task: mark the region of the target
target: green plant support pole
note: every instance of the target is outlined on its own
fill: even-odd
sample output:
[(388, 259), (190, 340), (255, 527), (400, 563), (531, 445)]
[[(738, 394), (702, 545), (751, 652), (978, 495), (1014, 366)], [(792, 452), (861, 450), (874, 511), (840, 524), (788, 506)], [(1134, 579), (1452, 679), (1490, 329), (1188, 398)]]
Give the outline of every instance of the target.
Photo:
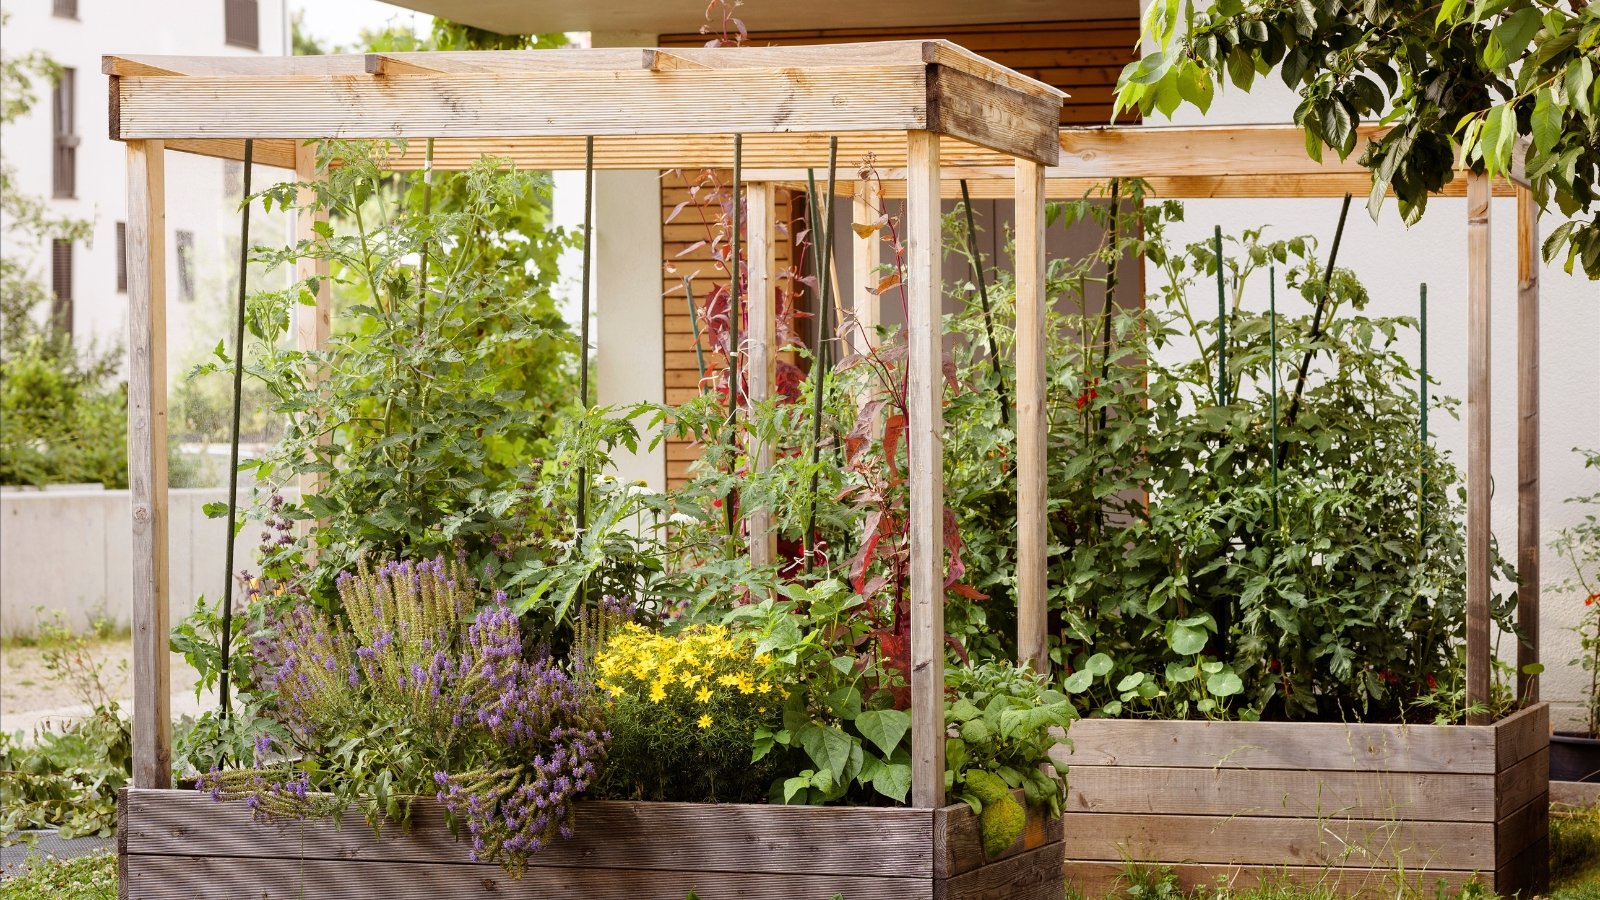
[(238, 277), (238, 302), (235, 329), (232, 414), (230, 437), (230, 461), (228, 485), (227, 541), (225, 551), (225, 574), (221, 612), (219, 696), (220, 718), (226, 721), (231, 713), (231, 693), (230, 689), (232, 613), (238, 502), (238, 482), (242, 405), (243, 360), (246, 322), (251, 196), (251, 179), (253, 159), (253, 140), (245, 139), (243, 151), (243, 200), (241, 204), (241, 220)]
[[(1331, 282), (1351, 203), (1352, 195), (1347, 192), (1344, 196), (1328, 263), (1324, 273), (1323, 292), (1316, 305), (1307, 348), (1300, 364), (1287, 418), (1287, 425), (1292, 428), (1295, 423), (1309, 369), (1315, 350), (1315, 341), (1320, 337), (1328, 296), (1331, 291)], [(1276, 449), (1281, 463), (1286, 458), (1287, 445), (1281, 445)]]
[(1214, 247), (1216, 270), (1218, 305), (1218, 321), (1217, 397), (1219, 405), (1225, 406), (1229, 404), (1228, 387), (1227, 346), (1228, 342), (1227, 327), (1227, 312), (1222, 231), (1219, 224), (1214, 230)]
[(1009, 410), (1010, 404), (1004, 378), (993, 322), (982, 257), (977, 243), (975, 223), (967, 178), (960, 181), (967, 234), (968, 251), (975, 282), (978, 290), (988, 344), (991, 366), (996, 378), (1001, 422), (1009, 428)]
[(1274, 529), (1280, 528), (1279, 505), (1279, 468), (1275, 449), (1278, 442), (1278, 362), (1276, 332), (1276, 291), (1275, 266), (1269, 263), (1269, 319), (1270, 427), (1269, 459), (1271, 466), (1271, 507)]
[[(1103, 390), (1108, 380), (1112, 340), (1112, 326), (1116, 290), (1118, 285), (1121, 254), (1119, 249), (1120, 237), (1120, 178), (1113, 178), (1110, 184), (1111, 206), (1110, 245), (1113, 253), (1108, 261), (1102, 313), (1102, 359), (1099, 382)], [(1102, 406), (1099, 413), (1098, 427), (1103, 432), (1107, 425), (1108, 407)]]
[(704, 394), (704, 378), (706, 371), (706, 365), (704, 353), (701, 344), (701, 337), (691, 278), (683, 275), (682, 282), (684, 287), (694, 342), (694, 346), (698, 367), (701, 377), (701, 394)]
[(813, 570), (816, 557), (814, 542), (817, 500), (820, 479), (821, 425), (823, 416), (827, 366), (824, 337), (828, 329), (833, 300), (831, 276), (837, 145), (837, 137), (831, 137), (828, 175), (829, 195), (825, 220), (819, 221), (813, 172), (808, 169), (808, 181), (813, 241), (819, 247), (815, 256), (818, 265), (821, 298), (813, 351), (814, 389), (813, 423), (810, 460), (812, 472), (809, 488), (807, 516), (803, 534), (806, 569), (808, 573)]
[[(589, 408), (589, 355), (591, 298), (592, 234), (593, 185), (594, 165), (594, 138), (588, 135), (585, 142), (584, 211), (580, 312), (580, 405), (586, 412)], [(588, 475), (586, 466), (580, 463), (577, 472), (576, 518), (578, 538), (582, 540), (587, 528), (587, 507)]]
[(1422, 282), (1419, 289), (1420, 310), (1419, 315), (1420, 348), (1419, 383), (1419, 437), (1422, 454), (1419, 454), (1422, 465), (1419, 484), (1419, 505), (1418, 516), (1419, 540), (1425, 535), (1426, 519), (1426, 497), (1428, 478), (1425, 453), (1429, 439), (1429, 417), (1427, 343), (1428, 322), (1427, 311), (1427, 284)]
[[(728, 412), (727, 421), (731, 442), (737, 447), (737, 414), (739, 399), (739, 364), (742, 233), (742, 134), (735, 134), (732, 188), (732, 220), (731, 255), (728, 268), (730, 300), (729, 317), (729, 333), (727, 353), (728, 391)], [(732, 488), (724, 498), (726, 529), (731, 539), (736, 533), (737, 519), (735, 509), (736, 493)], [(730, 469), (733, 462), (730, 456)]]

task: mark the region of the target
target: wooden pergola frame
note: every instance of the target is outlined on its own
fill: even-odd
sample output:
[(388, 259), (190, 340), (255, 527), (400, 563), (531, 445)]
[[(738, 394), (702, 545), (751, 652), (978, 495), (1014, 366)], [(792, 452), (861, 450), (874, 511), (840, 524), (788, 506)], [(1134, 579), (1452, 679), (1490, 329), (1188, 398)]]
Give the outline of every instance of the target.
[[(1367, 192), (1371, 176), (1352, 161), (1309, 161), (1299, 129), (1291, 126), (1056, 129), (1062, 93), (943, 41), (909, 41), (822, 47), (516, 51), (380, 54), (290, 58), (108, 57), (111, 136), (129, 144), (129, 449), (134, 539), (134, 785), (170, 785), (168, 637), (164, 191), (163, 149), (237, 160), (252, 137), (255, 162), (294, 169), (302, 183), (318, 177), (311, 139), (434, 139), (434, 168), (458, 171), (491, 154), (528, 169), (581, 169), (586, 135), (595, 137), (595, 168), (627, 170), (733, 166), (732, 134), (742, 134), (750, 238), (746, 265), (751, 297), (771, 295), (776, 184), (804, 181), (804, 169), (825, 166), (830, 136), (838, 136), (842, 160), (870, 160), (887, 192), (907, 199), (908, 344), (912, 539), (913, 805), (938, 808), (943, 797), (942, 423), (940, 377), (940, 198), (959, 195), (959, 179), (970, 179), (974, 197), (1015, 199), (1017, 233), (1037, 236), (1017, 244), (1018, 607), (1020, 661), (1046, 668), (1045, 372), (1043, 219), (1045, 198), (1073, 198), (1112, 177), (1144, 178), (1158, 196), (1306, 198)], [(1538, 660), (1538, 208), (1526, 186), (1468, 174), (1445, 192), (1468, 197), (1469, 292), (1468, 466), (1468, 701), (1489, 698), (1489, 198), (1514, 193), (1518, 200), (1519, 622), (1528, 635), (1518, 664)], [(771, 306), (752, 302), (745, 355), (752, 399), (770, 393), (775, 343)], [(853, 313), (862, 323), (877, 323), (876, 297), (868, 292), (880, 241), (857, 237)], [(294, 326), (300, 347), (320, 348), (328, 337), (330, 300), (326, 280), (316, 306)], [(857, 221), (868, 221), (875, 203), (862, 184), (841, 179), (827, 188), (852, 197)], [(395, 170), (424, 168), (422, 148), (413, 144), (389, 160)], [(1537, 682), (1527, 678), (1518, 685), (1524, 699), (1537, 700)], [(766, 530), (763, 510), (751, 510), (751, 534)], [(298, 274), (317, 275), (319, 262), (307, 260)], [(312, 221), (295, 226), (307, 238)]]
[[(129, 456), (133, 530), (134, 786), (170, 787), (167, 538), (164, 149), (242, 160), (244, 139), (255, 140), (254, 160), (295, 170), (303, 180), (317, 176), (308, 139), (433, 139), (437, 169), (463, 168), (487, 153), (540, 169), (581, 168), (586, 138), (595, 138), (596, 168), (659, 169), (730, 165), (734, 134), (741, 137), (745, 159), (768, 165), (807, 165), (835, 134), (850, 153), (866, 152), (906, 173), (909, 318), (907, 325), (910, 481), (913, 807), (943, 806), (944, 695), (940, 173), (943, 154), (1011, 165), (1017, 203), (1042, 224), (1044, 169), (1058, 161), (1057, 119), (1064, 93), (941, 40), (795, 48), (566, 50), (391, 54), (287, 58), (108, 57), (111, 137), (127, 142), (129, 165)], [(752, 289), (771, 283), (774, 204), (770, 184), (750, 191)], [(1036, 398), (1037, 413), (1019, 428), (1034, 450), (1019, 502), (1043, 524), (1044, 410)], [(1042, 321), (1045, 300), (1042, 240), (1019, 276), (1018, 307)], [(320, 347), (329, 331), (326, 292), (309, 319), (295, 327), (301, 346)], [(771, 311), (748, 351), (770, 385)], [(1025, 558), (1042, 588), (1045, 551), (1042, 528)], [(1036, 334), (1034, 383), (1043, 386), (1043, 333)], [(420, 168), (422, 159), (406, 154), (395, 168)], [(1042, 590), (1038, 610), (1024, 618), (1043, 622)]]

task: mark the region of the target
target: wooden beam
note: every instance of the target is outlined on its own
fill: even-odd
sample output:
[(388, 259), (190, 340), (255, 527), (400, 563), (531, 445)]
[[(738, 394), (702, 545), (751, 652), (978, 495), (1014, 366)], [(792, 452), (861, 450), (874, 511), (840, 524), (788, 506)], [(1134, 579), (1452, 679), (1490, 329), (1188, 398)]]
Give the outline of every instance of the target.
[(388, 79), (363, 76), (121, 78), (120, 133), (124, 138), (287, 137), (379, 138), (664, 135), (748, 133), (898, 131), (927, 126), (926, 76), (921, 65), (914, 68), (883, 66), (831, 70), (823, 80), (801, 71), (718, 70), (525, 72), (514, 75), (457, 74)]
[(127, 148), (129, 197), (126, 254), (128, 274), (129, 362), (128, 399), (128, 453), (132, 540), (133, 733), (133, 785), (138, 788), (168, 788), (171, 782), (167, 456), (168, 440), (166, 365), (164, 151), (161, 141), (129, 141)]
[(1049, 670), (1047, 633), (1047, 514), (1046, 305), (1045, 208), (1043, 167), (1031, 161), (1017, 161), (1015, 177), (1015, 398), (1017, 437), (1017, 631), (1019, 663), (1042, 673)]
[(912, 755), (911, 806), (935, 809), (943, 805), (944, 785), (944, 527), (942, 436), (943, 377), (942, 370), (942, 222), (939, 189), (939, 144), (933, 132), (915, 130), (907, 135), (908, 172), (906, 213), (906, 270), (908, 310), (906, 327), (909, 487), (910, 592)]
[(927, 77), (928, 96), (927, 129), (1012, 156), (1055, 166), (1061, 155), (1058, 124), (1061, 101), (1059, 97), (1044, 98), (1005, 87), (948, 67), (931, 67)]
[(284, 77), (313, 75), (334, 76), (367, 75), (365, 54), (340, 54), (308, 56), (194, 56), (133, 54), (102, 56), (102, 74), (126, 77)]
[(379, 76), (427, 76), (443, 74), (439, 69), (432, 67), (417, 59), (417, 55), (407, 58), (394, 55), (377, 53), (369, 53), (364, 55), (364, 66), (366, 73)]
[[(776, 345), (776, 197), (773, 183), (746, 184), (746, 295), (745, 376), (748, 401), (754, 406), (772, 399), (775, 382)], [(776, 537), (771, 509), (755, 506), (747, 512), (747, 544), (752, 564), (759, 566), (767, 565), (776, 560)], [(771, 443), (752, 433), (747, 437), (754, 442), (752, 466), (756, 472), (764, 472), (773, 466), (774, 449)]]
[[(1491, 698), (1490, 622), (1489, 601), (1492, 587), (1491, 526), (1491, 253), (1490, 230), (1491, 199), (1487, 175), (1472, 172), (1468, 176), (1468, 284), (1467, 471), (1466, 672), (1468, 705), (1485, 709)], [(1491, 721), (1485, 711), (1469, 715), (1468, 724), (1485, 725)]]
[[(325, 350), (331, 330), (331, 285), (329, 260), (301, 255), (296, 259), (296, 278), (302, 281), (312, 278), (320, 279), (313, 306), (297, 305), (294, 310), (295, 343), (298, 350), (314, 353)], [(295, 179), (303, 185), (297, 189), (297, 209), (294, 216), (295, 240), (301, 244), (320, 240), (315, 231), (316, 225), (329, 221), (326, 210), (311, 212), (308, 208), (316, 202), (315, 183), (326, 179), (326, 172), (318, 170), (315, 145), (303, 143), (295, 148)], [(324, 477), (319, 473), (305, 473), (298, 478), (302, 497), (320, 493)], [(325, 373), (321, 365), (308, 366), (308, 378), (312, 384), (318, 384)], [(331, 434), (325, 433), (316, 437), (318, 446), (327, 446), (331, 441)]]
[(874, 182), (861, 180), (854, 183), (852, 194), (852, 224), (861, 228), (872, 228), (868, 232), (852, 229), (852, 262), (853, 284), (851, 308), (852, 323), (845, 331), (851, 354), (863, 354), (879, 344), (878, 329), (881, 323), (880, 300), (874, 291), (879, 279), (883, 238), (878, 229), (882, 198), (873, 196), (876, 192)]
[(692, 60), (677, 52), (662, 50), (654, 48), (647, 48), (642, 51), (642, 67), (646, 70), (656, 72), (686, 69), (701, 69), (710, 68), (703, 63)]
[(1524, 636), (1518, 646), (1518, 698), (1525, 703), (1538, 703), (1540, 678), (1525, 671), (1540, 662), (1541, 522), (1540, 499), (1540, 273), (1539, 206), (1530, 189), (1520, 186), (1517, 191), (1518, 334), (1518, 586), (1517, 623)]
[[(167, 151), (181, 152), (213, 158), (239, 161), (243, 161), (243, 139), (179, 139), (165, 141)], [(253, 150), (254, 162), (259, 165), (291, 170), (295, 168), (295, 154), (298, 141), (287, 139), (255, 140)]]

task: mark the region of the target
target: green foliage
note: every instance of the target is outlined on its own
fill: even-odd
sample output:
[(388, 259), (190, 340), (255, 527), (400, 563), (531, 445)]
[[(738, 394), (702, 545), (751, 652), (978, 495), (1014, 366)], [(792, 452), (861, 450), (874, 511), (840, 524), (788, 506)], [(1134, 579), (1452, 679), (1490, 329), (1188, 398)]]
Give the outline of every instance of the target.
[(1160, 0), (1149, 5), (1143, 35), (1157, 49), (1123, 70), (1117, 92), (1118, 107), (1170, 114), (1184, 101), (1206, 110), (1215, 82), (1249, 90), (1256, 77), (1274, 71), (1302, 97), (1293, 120), (1305, 130), (1308, 152), (1317, 159), (1325, 146), (1344, 158), (1358, 148), (1357, 122), (1379, 117), (1393, 128), (1363, 149), (1360, 162), (1374, 173), (1369, 208), (1375, 217), (1391, 189), (1408, 223), (1423, 214), (1428, 196), (1453, 179), (1456, 159), (1494, 175), (1509, 170), (1517, 137), (1530, 138), (1525, 170), (1542, 205), (1553, 202), (1571, 221), (1559, 225), (1544, 242), (1546, 260), (1564, 258), (1567, 272), (1580, 262), (1590, 278), (1600, 278), (1600, 223), (1593, 212), (1600, 151), (1594, 140), (1600, 106), (1600, 9), (1593, 4), (1401, 0), (1382, 4), (1355, 0), (1222, 0), (1184, 7), (1181, 20), (1177, 0)]
[[(780, 719), (756, 730), (755, 762), (779, 754), (783, 772), (771, 787), (772, 803), (905, 802), (911, 785), (910, 716), (904, 705), (905, 683), (898, 670), (886, 665), (883, 654), (860, 651), (875, 622), (859, 613), (865, 600), (838, 581), (829, 579), (809, 587), (793, 584), (779, 586), (781, 598), (735, 607), (726, 619), (754, 632), (756, 652), (771, 656), (768, 677), (788, 689)], [(1003, 661), (949, 668), (946, 678), (952, 690), (945, 715), (953, 730), (946, 744), (946, 785), (981, 812), (983, 801), (965, 787), (968, 774), (981, 771), (1000, 779), (1011, 789), (1023, 788), (1030, 803), (1057, 814), (1064, 791), (1059, 781), (1041, 769), (1055, 740), (1049, 729), (1068, 727), (1074, 715), (1067, 698), (1047, 688), (1040, 679)]]
[(22, 865), (22, 873), (0, 879), (0, 900), (114, 900), (118, 895), (118, 862), (115, 852), (106, 851), (65, 860), (47, 859), (32, 854)]
[[(1172, 247), (1163, 230), (1183, 209), (1170, 203), (1138, 206), (1117, 225), (1128, 238), (1083, 260), (1051, 263), (1050, 292), (1077, 298), (1080, 308), (1051, 317), (1047, 353), (1053, 659), (1081, 710), (1100, 715), (1398, 720), (1412, 702), (1458, 680), (1455, 643), (1462, 632), (1463, 559), (1458, 475), (1450, 460), (1419, 438), (1418, 376), (1401, 352), (1416, 340), (1414, 320), (1365, 317), (1366, 291), (1346, 269), (1325, 282), (1312, 239), (1269, 240), (1256, 230), (1229, 237), (1223, 265), (1229, 321), (1228, 383), (1218, 385), (1216, 327), (1198, 311), (1215, 308), (1216, 254), (1209, 242)], [(1007, 572), (1015, 518), (1008, 466), (1010, 432), (1001, 426), (988, 365), (976, 352), (957, 350), (957, 382), (974, 386), (952, 398), (946, 449), (946, 496), (958, 513), (966, 557), (994, 609), (1011, 609)], [(1163, 276), (1142, 310), (1114, 310), (1108, 321), (1084, 291), (1097, 278), (1089, 267), (1141, 252)], [(1271, 265), (1286, 289), (1312, 305), (1325, 300), (1324, 327), (1313, 336), (1309, 317), (1279, 316), (1276, 322), (1279, 448), (1272, 445), (1272, 320), (1262, 311), (1245, 308), (1246, 287)], [(1003, 278), (991, 292), (1003, 336), (1011, 331), (1010, 281)], [(1109, 226), (1107, 207), (1079, 201), (1056, 210), (1069, 224), (1088, 215)], [(950, 323), (972, 343), (981, 321), (970, 309)], [(1292, 390), (1298, 365), (1313, 351), (1306, 389), (1296, 404)], [(1504, 623), (1509, 600), (1500, 597), (1495, 610)], [(1138, 184), (1124, 184), (1125, 197), (1140, 197)], [(990, 618), (1001, 639), (1012, 626)]]
[[(1600, 492), (1571, 498), (1569, 502), (1578, 504), (1589, 510), (1582, 521), (1562, 530), (1552, 547), (1572, 565), (1573, 576), (1560, 587), (1582, 598), (1584, 609), (1575, 630), (1579, 638), (1579, 654), (1569, 661), (1570, 665), (1579, 666), (1588, 676), (1588, 695), (1585, 702), (1587, 734), (1600, 736)], [(1600, 471), (1600, 451), (1582, 451), (1585, 458), (1585, 467)]]
[[(315, 279), (252, 297), (248, 322), (254, 339), (246, 369), (267, 387), (276, 413), (289, 419), (283, 440), (251, 469), (273, 484), (307, 472), (325, 476), (324, 487), (282, 514), (318, 518), (316, 593), (331, 599), (331, 578), (365, 553), (435, 553), (458, 541), (479, 559), (513, 528), (510, 503), (486, 507), (482, 498), (526, 478), (526, 465), (552, 453), (556, 422), (573, 401), (573, 341), (551, 298), (555, 258), (567, 238), (548, 226), (549, 181), (545, 175), (512, 169), (487, 159), (461, 175), (443, 179), (430, 201), (419, 184), (395, 198), (382, 161), (391, 148), (339, 143), (319, 148), (322, 164), (336, 154), (343, 162), (315, 185), (314, 209), (328, 210), (339, 227), (320, 226), (316, 237), (286, 250), (257, 251), (268, 265), (289, 265), (299, 258), (327, 259), (336, 279), (360, 294), (323, 352), (286, 349), (283, 344), (293, 306), (313, 302)], [(264, 194), (268, 207), (294, 205), (296, 185), (276, 185)], [(220, 344), (215, 368), (230, 364)], [(295, 555), (302, 547), (290, 544), (279, 555)]]
[(1579, 889), (1587, 886), (1591, 892), (1600, 891), (1600, 807), (1553, 809), (1550, 822), (1551, 883), (1557, 897), (1564, 896), (1567, 891), (1580, 896)]
[[(38, 264), (51, 240), (85, 241), (91, 237), (91, 222), (56, 215), (45, 200), (19, 190), (12, 166), (0, 163), (0, 219), (4, 220), (6, 252), (0, 256), (0, 484), (102, 483), (109, 488), (127, 487), (125, 388), (114, 381), (119, 350), (78, 349), (50, 316), (51, 294)], [(54, 82), (59, 67), (40, 51), (0, 56), (0, 126), (9, 125), (34, 107), (40, 82)]]
[(756, 733), (774, 718), (782, 703), (782, 689), (764, 678), (763, 667), (747, 637), (720, 626), (692, 626), (671, 636), (652, 633), (637, 625), (628, 625), (610, 636), (594, 659), (599, 688), (611, 698), (604, 717), (612, 738), (597, 789), (601, 796), (636, 800), (702, 802), (761, 802), (775, 774), (776, 757), (752, 761)]
[(131, 721), (107, 692), (104, 681), (105, 663), (95, 658), (90, 640), (67, 629), (58, 618), (41, 626), (40, 646), (44, 648), (44, 664), (51, 678), (63, 682), (90, 712), (59, 729), (41, 728), (33, 736), (32, 744), (25, 743), (22, 733), (0, 733), (0, 842), (9, 843), (20, 829), (56, 828), (64, 838), (95, 834), (104, 837), (113, 833), (116, 823), (116, 794), (131, 776)]

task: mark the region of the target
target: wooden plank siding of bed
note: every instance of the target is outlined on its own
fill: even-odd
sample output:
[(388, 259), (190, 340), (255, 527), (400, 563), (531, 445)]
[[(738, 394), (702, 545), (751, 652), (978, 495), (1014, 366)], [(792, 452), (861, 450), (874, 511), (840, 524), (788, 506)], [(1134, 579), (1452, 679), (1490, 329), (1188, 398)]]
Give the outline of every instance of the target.
[[(948, 39), (1005, 66), (1071, 93), (1061, 113), (1062, 125), (1108, 124), (1111, 120), (1113, 86), (1123, 65), (1136, 58), (1139, 32), (1137, 15), (1116, 18), (1061, 22), (878, 29), (814, 30), (752, 33), (748, 43), (755, 46), (825, 44), (861, 41), (931, 38)], [(726, 283), (722, 273), (714, 272), (707, 247), (676, 256), (693, 242), (707, 238), (699, 213), (691, 204), (663, 229), (663, 319), (665, 403), (678, 404), (696, 395), (702, 375), (697, 362), (692, 321), (681, 287), (681, 276), (699, 271), (695, 284), (697, 306), (715, 283)], [(667, 484), (674, 488), (685, 482), (689, 465), (699, 457), (699, 448), (685, 441), (666, 444)], [(662, 178), (663, 216), (688, 197), (682, 179), (670, 173)], [(791, 221), (804, 221), (804, 196), (779, 192), (779, 215)], [(695, 33), (659, 36), (658, 44), (664, 48), (701, 47), (708, 37)], [(779, 270), (789, 266), (794, 253), (788, 235), (779, 235), (777, 245)], [(710, 354), (701, 338), (707, 366), (718, 370), (724, 363), (722, 356)], [(859, 160), (840, 159), (841, 173), (851, 174)], [(705, 209), (706, 218), (715, 220), (716, 209)], [(812, 304), (802, 296), (800, 308), (809, 310)]]

